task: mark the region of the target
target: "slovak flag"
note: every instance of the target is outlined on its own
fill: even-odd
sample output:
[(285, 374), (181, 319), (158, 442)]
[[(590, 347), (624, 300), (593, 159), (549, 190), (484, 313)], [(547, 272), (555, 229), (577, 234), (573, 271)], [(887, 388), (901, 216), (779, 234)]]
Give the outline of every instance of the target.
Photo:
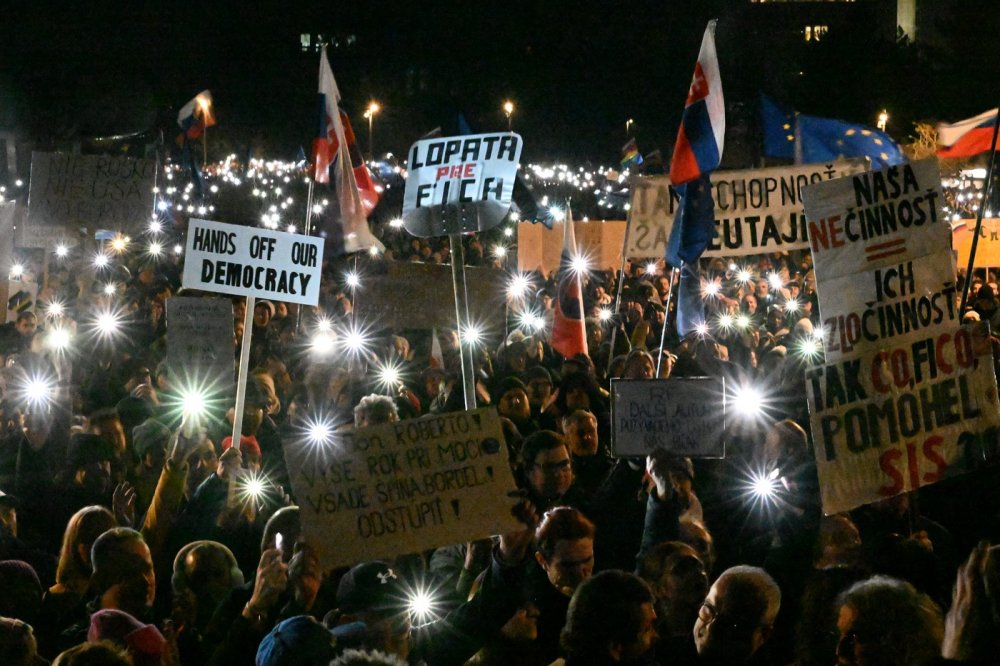
[[(339, 228), (334, 231), (332, 238), (329, 232), (326, 237), (346, 253), (354, 252), (374, 247), (384, 249), (381, 243), (372, 235), (367, 222), (365, 204), (360, 194), (350, 151), (354, 136), (352, 131), (348, 137), (343, 115), (339, 107), (341, 97), (324, 48), (321, 53), (319, 75), (319, 132), (313, 143), (314, 173), (314, 182), (329, 184), (331, 167), (333, 167), (336, 195), (339, 211)], [(362, 160), (360, 167), (367, 171), (365, 166)], [(346, 145), (348, 150), (339, 150)], [(365, 181), (371, 185), (370, 177)]]
[(944, 158), (957, 158), (970, 157), (990, 150), (992, 145), (992, 137), (993, 127), (997, 119), (998, 109), (996, 108), (971, 118), (952, 124), (940, 123), (937, 128), (939, 147), (937, 151), (938, 156)]
[(177, 121), (181, 129), (181, 134), (178, 138), (178, 143), (182, 144), (184, 140), (194, 140), (200, 137), (208, 127), (215, 125), (215, 121), (212, 111), (212, 96), (210, 90), (204, 90), (184, 105), (179, 111)]
[(690, 182), (718, 167), (722, 158), (725, 129), (725, 106), (714, 39), (716, 20), (708, 23), (703, 39), (677, 137), (670, 169), (671, 184), (678, 185)]
[(574, 259), (577, 255), (577, 250), (572, 212), (568, 209), (564, 225), (564, 242), (561, 256), (556, 299), (550, 343), (553, 349), (567, 359), (581, 353), (586, 355), (588, 351), (584, 316), (580, 271), (574, 266)]

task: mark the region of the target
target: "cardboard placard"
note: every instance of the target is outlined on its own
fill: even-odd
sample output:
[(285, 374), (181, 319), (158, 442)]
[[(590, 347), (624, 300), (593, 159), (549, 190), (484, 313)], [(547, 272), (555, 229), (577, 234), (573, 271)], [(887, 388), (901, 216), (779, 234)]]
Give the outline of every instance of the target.
[(235, 368), (234, 315), (232, 301), (226, 298), (207, 298), (174, 296), (166, 300), (167, 348), (167, 360), (173, 376), (178, 383), (193, 382), (214, 394), (231, 395)]
[(182, 284), (184, 288), (310, 305), (315, 305), (319, 302), (323, 246), (323, 239), (252, 227), (220, 223), (192, 218), (189, 223)]
[(303, 535), (319, 552), (324, 568), (338, 567), (473, 540), (517, 528), (511, 513), (516, 488), (510, 469), (499, 416), (492, 408), (450, 413), (334, 433), (332, 444), (285, 441), (285, 455), (292, 485), (299, 504)]
[(806, 374), (810, 419), (824, 513), (834, 514), (918, 488), (968, 471), (983, 458), (984, 447), (994, 445), (1000, 418), (991, 347), (984, 322), (936, 335), (913, 336), (884, 343), (882, 348), (809, 369)]
[[(718, 236), (710, 242), (703, 256), (739, 256), (808, 248), (807, 230), (802, 201), (803, 189), (809, 185), (863, 170), (863, 161), (847, 160), (828, 164), (787, 166), (748, 170), (714, 172), (710, 177)], [(627, 257), (663, 257), (679, 203), (679, 195), (670, 184), (668, 175), (631, 179), (632, 195), (630, 201), (630, 230), (626, 252)]]
[[(983, 218), (974, 261), (974, 267), (1000, 267), (1000, 218)], [(976, 219), (961, 219), (952, 223), (952, 248), (956, 252), (958, 266), (967, 267), (971, 250), (972, 241), (975, 233)]]
[[(447, 328), (456, 326), (452, 279), (450, 266), (415, 262), (381, 262), (377, 267), (381, 272), (367, 274), (363, 277), (355, 303), (356, 315), (364, 322), (378, 322), (379, 326), (418, 329)], [(470, 313), (473, 321), (489, 324), (502, 331), (505, 290), (504, 274), (499, 270), (480, 267), (465, 267)]]
[(27, 225), (19, 240), (24, 247), (46, 247), (56, 242), (76, 243), (81, 229), (105, 228), (123, 232), (134, 232), (143, 227), (150, 218), (154, 202), (155, 161), (116, 156), (34, 152), (32, 156)]
[(679, 456), (707, 458), (725, 458), (725, 423), (726, 415), (724, 377), (698, 377), (639, 380), (612, 379), (612, 452), (616, 457), (645, 456), (660, 448)]

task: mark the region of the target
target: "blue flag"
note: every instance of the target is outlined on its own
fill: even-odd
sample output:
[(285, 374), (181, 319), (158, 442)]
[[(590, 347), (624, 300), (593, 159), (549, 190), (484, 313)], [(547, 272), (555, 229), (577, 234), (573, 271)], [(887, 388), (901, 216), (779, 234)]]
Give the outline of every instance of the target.
[(679, 337), (683, 338), (696, 331), (699, 326), (705, 323), (705, 310), (702, 292), (701, 278), (697, 263), (683, 265), (680, 271), (680, 277), (678, 289), (676, 324)]
[(902, 164), (906, 159), (899, 146), (884, 132), (862, 125), (839, 120), (791, 112), (762, 95), (761, 112), (764, 135), (764, 153), (770, 157), (794, 158), (797, 163), (814, 163), (829, 162), (841, 157), (868, 157), (876, 169)]
[(696, 262), (713, 238), (717, 235), (714, 216), (714, 203), (709, 175), (705, 173), (696, 180), (676, 187), (680, 195), (679, 207), (669, 237), (665, 259), (672, 267), (679, 267), (684, 263), (690, 264)]

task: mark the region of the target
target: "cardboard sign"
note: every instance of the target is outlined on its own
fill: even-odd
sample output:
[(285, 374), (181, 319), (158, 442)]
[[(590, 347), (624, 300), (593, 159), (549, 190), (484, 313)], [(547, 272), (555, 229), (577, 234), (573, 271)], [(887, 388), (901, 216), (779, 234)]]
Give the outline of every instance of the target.
[(183, 383), (192, 382), (216, 394), (228, 395), (232, 393), (235, 362), (234, 316), (232, 302), (225, 298), (206, 298), (174, 296), (166, 300), (167, 346), (167, 358), (172, 377)]
[(612, 452), (616, 457), (645, 456), (660, 448), (679, 456), (710, 458), (725, 458), (725, 400), (724, 379), (720, 377), (698, 377), (643, 380), (612, 380)]
[(316, 305), (319, 301), (323, 244), (322, 239), (301, 235), (196, 219), (189, 222), (182, 284), (184, 288), (311, 305)]
[[(456, 313), (453, 299), (447, 297), (453, 290), (450, 266), (410, 262), (381, 262), (377, 267), (383, 272), (365, 275), (355, 303), (355, 311), (362, 321), (378, 322), (380, 326), (404, 328), (426, 329), (456, 326)], [(502, 329), (504, 310), (503, 273), (495, 268), (466, 267), (469, 310), (473, 321), (488, 323)]]
[[(984, 218), (982, 224), (973, 267), (1000, 267), (1000, 218)], [(952, 224), (952, 247), (957, 255), (957, 262), (960, 267), (967, 268), (976, 225), (976, 219), (964, 219)]]
[[(710, 177), (715, 208), (715, 222), (718, 236), (710, 243), (703, 256), (739, 256), (808, 248), (807, 229), (802, 202), (802, 194), (805, 186), (863, 170), (863, 162), (855, 160), (823, 165), (798, 165), (749, 170), (714, 172)], [(663, 257), (679, 203), (679, 195), (670, 184), (668, 175), (633, 179), (629, 213), (631, 226), (626, 251), (627, 257)]]
[(979, 323), (937, 335), (909, 337), (903, 341), (885, 344), (883, 348), (806, 370), (806, 379), (811, 425), (824, 513), (833, 514), (908, 491), (969, 471), (977, 461), (982, 461), (984, 448), (995, 446), (1000, 417), (991, 349), (985, 324)]
[(120, 231), (138, 230), (148, 221), (153, 209), (156, 161), (113, 156), (34, 152), (32, 156), (27, 224), (20, 242), (27, 247), (45, 247), (56, 242), (75, 243), (81, 229), (105, 228)]
[(817, 278), (830, 279), (899, 263), (906, 257), (915, 258), (950, 249), (950, 229), (942, 209), (945, 203), (936, 159), (932, 158), (875, 171), (870, 171), (806, 187), (802, 194), (809, 223), (809, 237)]
[(497, 534), (517, 527), (511, 513), (515, 488), (499, 418), (492, 408), (468, 412), (456, 412), (335, 433), (330, 444), (315, 444), (305, 441), (285, 442), (285, 455), (294, 492), (299, 503), (304, 537), (318, 550), (325, 569), (354, 564), (362, 561), (392, 557)]
[(523, 142), (519, 135), (509, 132), (428, 139), (415, 142), (409, 152), (403, 208), (403, 219), (406, 230), (415, 236), (428, 237), (488, 230), (500, 223), (509, 210)]

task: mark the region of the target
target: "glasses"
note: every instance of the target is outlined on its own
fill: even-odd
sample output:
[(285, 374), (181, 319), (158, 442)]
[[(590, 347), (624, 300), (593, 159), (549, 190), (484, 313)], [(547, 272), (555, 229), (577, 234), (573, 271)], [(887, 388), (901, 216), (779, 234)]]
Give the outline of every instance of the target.
[(751, 627), (741, 622), (731, 621), (724, 616), (720, 616), (717, 608), (712, 604), (708, 602), (704, 602), (699, 609), (698, 614), (699, 619), (706, 625), (714, 624), (718, 627), (737, 632), (755, 629), (758, 627)]
[(552, 474), (571, 471), (571, 460), (567, 458), (561, 461), (550, 463), (538, 464), (532, 465), (535, 467), (540, 469), (547, 474)]

